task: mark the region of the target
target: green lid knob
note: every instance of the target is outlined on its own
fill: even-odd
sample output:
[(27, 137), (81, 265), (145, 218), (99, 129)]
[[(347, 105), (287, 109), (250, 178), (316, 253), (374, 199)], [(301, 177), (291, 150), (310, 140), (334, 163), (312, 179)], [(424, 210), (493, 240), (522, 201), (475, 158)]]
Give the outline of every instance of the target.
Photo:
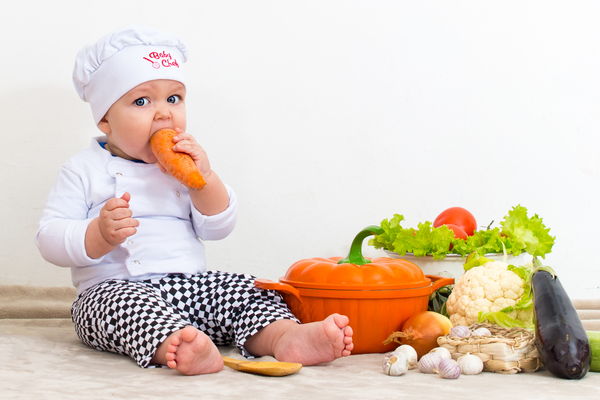
[(338, 264), (348, 263), (358, 265), (362, 265), (367, 264), (372, 262), (362, 256), (362, 244), (365, 238), (369, 236), (382, 234), (384, 231), (381, 227), (373, 225), (365, 228), (357, 234), (352, 243), (350, 249), (349, 253), (347, 257), (338, 261)]

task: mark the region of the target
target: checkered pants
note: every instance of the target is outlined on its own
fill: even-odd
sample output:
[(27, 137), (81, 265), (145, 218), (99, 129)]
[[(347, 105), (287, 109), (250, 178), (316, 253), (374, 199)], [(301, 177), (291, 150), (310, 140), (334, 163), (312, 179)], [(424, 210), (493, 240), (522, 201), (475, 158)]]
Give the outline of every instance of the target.
[(172, 333), (190, 325), (202, 331), (217, 345), (236, 344), (244, 356), (251, 356), (243, 346), (246, 340), (271, 323), (280, 319), (291, 319), (299, 322), (289, 310), (281, 297), (277, 292), (254, 288), (254, 277), (246, 274), (233, 274), (215, 271), (189, 277), (182, 275), (170, 275), (164, 278), (142, 281), (111, 280), (103, 282), (87, 290), (78, 296), (71, 309), (72, 317), (78, 337), (86, 344), (98, 350), (127, 355), (134, 359), (140, 367), (147, 368), (158, 346)]

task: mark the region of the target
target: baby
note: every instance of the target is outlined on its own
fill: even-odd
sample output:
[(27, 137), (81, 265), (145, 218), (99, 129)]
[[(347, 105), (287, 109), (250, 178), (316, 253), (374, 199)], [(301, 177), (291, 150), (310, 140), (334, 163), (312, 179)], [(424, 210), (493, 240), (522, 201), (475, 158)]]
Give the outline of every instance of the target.
[[(77, 335), (84, 343), (99, 350), (128, 355), (142, 367), (165, 365), (187, 375), (218, 372), (224, 367), (217, 345), (235, 344), (245, 357), (270, 355), (278, 360), (313, 365), (349, 355), (353, 349), (352, 332), (347, 316), (334, 314), (319, 322), (300, 324), (277, 292), (255, 289), (252, 275), (206, 271), (204, 240), (218, 240), (227, 236), (235, 226), (237, 211), (236, 195), (212, 169), (205, 151), (186, 130), (186, 88), (183, 70), (187, 57), (187, 45), (174, 35), (145, 27), (134, 26), (121, 29), (82, 49), (76, 59), (73, 80), (80, 97), (90, 104), (95, 122), (103, 135), (93, 139), (90, 147), (76, 155), (63, 165), (45, 204), (36, 238), (42, 256), (51, 263), (71, 269), (73, 283), (79, 293), (71, 309)], [(173, 149), (190, 155), (207, 183), (202, 191), (189, 190), (168, 174), (151, 152), (149, 143), (152, 133), (163, 128), (174, 129)]]

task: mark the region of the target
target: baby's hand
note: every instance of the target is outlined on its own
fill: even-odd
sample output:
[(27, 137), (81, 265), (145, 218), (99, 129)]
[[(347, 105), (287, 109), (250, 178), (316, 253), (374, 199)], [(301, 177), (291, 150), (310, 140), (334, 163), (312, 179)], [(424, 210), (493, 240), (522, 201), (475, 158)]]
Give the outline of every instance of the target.
[(185, 153), (191, 156), (194, 162), (206, 181), (211, 172), (210, 162), (204, 149), (199, 145), (191, 134), (185, 132), (178, 128), (174, 128), (178, 135), (173, 138), (175, 144), (173, 150), (179, 152)]
[(130, 236), (134, 235), (137, 231), (135, 227), (139, 226), (139, 221), (132, 218), (132, 212), (129, 208), (129, 202), (131, 197), (129, 193), (125, 193), (121, 198), (113, 198), (107, 201), (100, 212), (99, 219), (99, 225), (100, 231), (105, 240), (112, 245), (116, 246), (124, 242)]

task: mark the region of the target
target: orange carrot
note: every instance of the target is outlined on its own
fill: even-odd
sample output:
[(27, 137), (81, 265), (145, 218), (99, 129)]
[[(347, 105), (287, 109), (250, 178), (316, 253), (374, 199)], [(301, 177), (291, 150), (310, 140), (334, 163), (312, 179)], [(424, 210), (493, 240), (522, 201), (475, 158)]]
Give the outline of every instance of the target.
[(171, 140), (177, 134), (174, 130), (168, 129), (161, 129), (153, 134), (150, 140), (151, 149), (158, 161), (174, 178), (187, 187), (193, 189), (202, 190), (206, 183), (203, 177), (190, 156), (185, 153), (173, 151), (174, 142)]

